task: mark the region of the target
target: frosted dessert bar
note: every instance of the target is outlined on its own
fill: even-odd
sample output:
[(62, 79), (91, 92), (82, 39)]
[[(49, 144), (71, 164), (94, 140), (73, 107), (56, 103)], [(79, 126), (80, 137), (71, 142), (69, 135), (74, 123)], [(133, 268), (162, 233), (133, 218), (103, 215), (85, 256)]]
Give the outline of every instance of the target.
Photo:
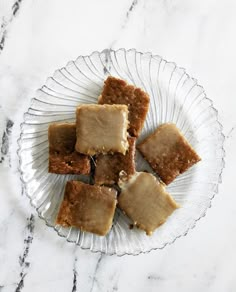
[(97, 105), (91, 104), (89, 105), (82, 105), (77, 108), (76, 113), (76, 134), (77, 138), (75, 147), (76, 151), (85, 154), (92, 155), (100, 153), (112, 153), (117, 152), (125, 154), (127, 150), (129, 145), (127, 139), (128, 117), (128, 109), (126, 105)]
[(76, 134), (76, 129), (75, 124), (66, 123), (50, 124), (48, 129), (49, 151), (49, 172), (59, 174), (90, 174), (90, 160), (88, 156), (80, 154), (75, 151)]
[(119, 185), (121, 189), (121, 193), (118, 198), (118, 205), (129, 218), (133, 221), (134, 225), (141, 229), (145, 231), (147, 235), (151, 235), (155, 229), (164, 223), (167, 219), (179, 206), (174, 200), (167, 192), (163, 183), (157, 180), (152, 174), (144, 172), (138, 172), (129, 178), (122, 176), (119, 182)]
[(116, 198), (117, 192), (115, 189), (101, 186), (90, 185), (79, 181), (68, 181), (66, 185), (65, 191), (64, 198), (61, 204), (60, 209), (55, 223), (67, 227), (76, 227), (83, 231), (91, 232), (100, 235), (106, 235), (111, 228), (117, 201)]
[(179, 130), (175, 125), (170, 123), (166, 123), (158, 127), (156, 130), (137, 146), (138, 149), (146, 160), (147, 160), (153, 169), (159, 176), (165, 184), (169, 184), (180, 174), (187, 170), (201, 159)]

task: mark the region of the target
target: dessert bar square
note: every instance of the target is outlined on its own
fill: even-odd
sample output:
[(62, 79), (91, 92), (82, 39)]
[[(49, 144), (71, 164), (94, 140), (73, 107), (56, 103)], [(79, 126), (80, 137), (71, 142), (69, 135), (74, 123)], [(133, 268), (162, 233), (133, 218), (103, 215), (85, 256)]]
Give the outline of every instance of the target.
[(65, 123), (60, 123), (56, 124), (51, 124), (48, 129), (49, 151), (49, 173), (66, 174), (90, 174), (90, 160), (88, 156), (81, 154), (77, 153), (74, 148), (75, 148), (76, 136), (76, 128), (75, 124)]
[(149, 136), (137, 146), (138, 149), (144, 157), (149, 163), (153, 169), (160, 177), (165, 184), (169, 184), (180, 174), (184, 172), (189, 168), (196, 163), (201, 160), (201, 159), (195, 151), (184, 137), (179, 130), (175, 125), (170, 123), (166, 123), (157, 128), (154, 133)]
[(115, 78), (115, 77), (110, 76), (105, 80), (103, 90), (99, 98), (99, 104), (125, 104), (128, 106), (129, 114), (129, 119), (130, 125), (128, 131), (131, 136), (138, 137), (143, 127), (146, 116), (148, 111), (149, 105), (149, 98), (148, 94), (139, 88), (136, 88), (135, 86), (127, 84), (126, 81)]
[(167, 218), (171, 215), (174, 210), (179, 207), (172, 197), (168, 194), (163, 183), (157, 180), (152, 174), (143, 172), (138, 172), (129, 178), (122, 177), (119, 183), (121, 189), (121, 193), (118, 198), (118, 202), (119, 206), (128, 217), (133, 221), (134, 225), (141, 229), (145, 230), (147, 235), (151, 235), (155, 229), (165, 222)]
[(117, 183), (118, 183), (119, 177), (119, 172), (124, 171), (128, 176), (134, 174), (135, 170), (135, 163), (134, 159), (135, 155), (135, 142), (136, 138), (132, 137), (128, 137), (129, 148), (125, 155), (119, 153), (109, 154), (99, 154), (96, 158), (95, 181), (96, 184), (104, 184), (111, 185)]
[(106, 235), (111, 228), (117, 201), (116, 200), (117, 191), (115, 189), (102, 186), (90, 185), (84, 183), (79, 181), (68, 181), (66, 185), (65, 191), (64, 198), (61, 204), (59, 212), (57, 218), (56, 223), (65, 227), (69, 227), (71, 226), (76, 227), (83, 231), (91, 232), (100, 235)]
[(76, 132), (77, 138), (75, 147), (77, 151), (84, 154), (93, 155), (99, 153), (109, 153), (119, 152), (125, 154), (128, 147), (127, 135), (128, 121), (128, 109), (126, 105), (95, 105), (92, 104), (88, 105), (82, 105), (77, 108), (76, 113)]

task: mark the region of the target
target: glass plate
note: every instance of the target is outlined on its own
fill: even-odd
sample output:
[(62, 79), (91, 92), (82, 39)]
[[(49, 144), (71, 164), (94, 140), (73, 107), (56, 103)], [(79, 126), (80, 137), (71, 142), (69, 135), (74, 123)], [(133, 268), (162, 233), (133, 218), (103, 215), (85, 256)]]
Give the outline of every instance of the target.
[[(190, 77), (183, 68), (177, 67), (176, 63), (168, 62), (160, 57), (149, 53), (141, 53), (134, 50), (118, 49), (120, 50), (105, 50), (101, 52), (94, 52), (89, 56), (80, 56), (75, 61), (71, 61), (63, 68), (56, 71), (52, 77), (48, 78), (44, 86), (36, 92), (36, 97), (32, 99), (31, 106), (24, 115), (19, 142), (20, 175), (27, 195), (41, 218), (45, 220), (46, 224), (54, 228), (60, 236), (65, 237), (67, 241), (76, 243), (82, 248), (118, 255), (131, 254), (135, 255), (156, 249), (160, 249), (173, 242), (179, 237), (187, 234), (189, 230), (195, 226), (197, 220), (204, 216), (218, 190), (218, 185), (221, 181), (221, 175), (224, 164), (224, 156), (222, 126), (218, 121), (216, 109), (212, 105), (212, 101), (207, 98), (202, 86), (198, 85), (197, 80)], [(102, 237), (81, 231), (75, 228), (63, 228), (55, 224), (55, 218), (63, 196), (65, 181), (80, 177), (73, 175), (57, 175), (48, 173), (48, 144), (47, 131), (49, 123), (66, 121), (70, 122), (75, 120), (75, 109), (79, 104), (90, 103), (96, 103), (102, 88), (104, 80), (109, 74), (126, 80), (130, 83), (142, 88), (150, 94), (150, 107), (140, 140), (162, 123), (171, 122), (176, 124), (201, 157), (202, 161), (177, 178), (167, 188), (170, 193), (182, 207), (173, 213), (169, 219), (149, 237), (143, 232), (135, 228), (131, 230), (128, 225), (132, 222), (117, 209), (112, 229), (107, 236)], [(137, 153), (137, 170), (147, 169), (147, 164)], [(80, 179), (86, 180), (85, 176)]]

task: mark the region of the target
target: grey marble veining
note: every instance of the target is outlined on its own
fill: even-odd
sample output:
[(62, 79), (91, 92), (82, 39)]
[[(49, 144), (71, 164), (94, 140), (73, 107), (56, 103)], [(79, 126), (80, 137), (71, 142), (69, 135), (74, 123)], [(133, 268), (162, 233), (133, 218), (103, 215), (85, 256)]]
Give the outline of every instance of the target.
[(25, 229), (24, 244), (23, 250), (20, 256), (19, 257), (19, 264), (21, 269), (19, 277), (19, 281), (17, 282), (16, 291), (21, 291), (24, 286), (24, 282), (26, 275), (27, 277), (28, 268), (30, 267), (30, 263), (27, 258), (29, 253), (30, 247), (33, 241), (35, 216), (32, 213), (28, 219), (27, 217), (27, 224)]
[(3, 0), (0, 3), (1, 16), (0, 27), (0, 53), (4, 48), (5, 42), (7, 37), (7, 33), (11, 23), (18, 12), (20, 8), (22, 0), (10, 1), (7, 2)]
[(0, 163), (3, 163), (6, 158), (8, 158), (8, 161), (10, 167), (10, 158), (8, 154), (9, 154), (9, 140), (11, 133), (14, 122), (11, 120), (6, 118), (5, 121), (5, 129), (2, 134), (1, 149), (1, 154)]
[[(203, 1), (186, 0), (170, 1), (139, 0), (127, 1), (63, 1), (9, 1), (1, 0), (0, 5), (0, 177), (1, 181), (0, 190), (1, 199), (0, 212), (0, 292), (77, 291), (90, 292), (103, 291), (130, 291), (141, 292), (145, 291), (218, 292), (235, 292), (236, 285), (234, 264), (236, 260), (235, 244), (236, 240), (234, 176), (236, 137), (235, 131), (236, 121), (235, 112), (236, 104), (234, 94), (236, 66), (235, 52), (236, 48), (235, 33), (236, 21), (235, 17), (236, 5), (234, 0), (218, 1), (207, 0)], [(174, 244), (157, 251), (137, 256), (109, 256), (80, 249), (62, 239), (38, 217), (22, 190), (17, 168), (18, 159), (16, 154), (20, 123), (34, 93), (54, 71), (79, 55), (86, 55), (95, 50), (114, 49), (122, 47), (127, 48), (133, 47), (141, 51), (150, 51), (184, 67), (203, 84), (208, 96), (212, 99), (219, 112), (219, 117), (224, 126), (226, 157), (226, 166), (223, 176), (223, 183), (207, 214), (186, 237), (178, 239)]]

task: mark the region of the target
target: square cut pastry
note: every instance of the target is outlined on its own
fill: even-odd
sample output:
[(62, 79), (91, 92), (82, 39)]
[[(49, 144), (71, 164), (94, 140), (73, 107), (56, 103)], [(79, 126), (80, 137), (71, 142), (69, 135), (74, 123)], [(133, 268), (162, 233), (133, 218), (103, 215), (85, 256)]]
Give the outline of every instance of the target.
[(129, 218), (133, 221), (134, 225), (141, 229), (145, 231), (147, 235), (151, 235), (156, 228), (163, 224), (173, 211), (179, 207), (172, 197), (168, 194), (163, 183), (156, 179), (152, 174), (144, 172), (138, 172), (129, 178), (122, 175), (120, 180), (119, 185), (121, 189), (121, 193), (118, 198), (118, 205)]
[(117, 192), (115, 189), (101, 186), (89, 185), (79, 181), (68, 181), (65, 189), (64, 198), (61, 204), (60, 209), (55, 223), (65, 227), (69, 227), (71, 226), (76, 227), (83, 231), (91, 232), (100, 235), (106, 235), (109, 231), (112, 225), (112, 223), (116, 206), (117, 200), (116, 201)]
[(127, 84), (126, 81), (115, 78), (115, 77), (110, 76), (105, 80), (103, 90), (99, 98), (98, 104), (124, 104), (128, 106), (129, 114), (129, 119), (130, 125), (128, 131), (131, 136), (138, 137), (143, 127), (146, 116), (148, 111), (149, 105), (149, 98), (148, 94), (139, 88), (136, 88), (135, 86)]
[(201, 159), (195, 151), (184, 137), (179, 130), (175, 125), (170, 123), (167, 123), (160, 126), (149, 136), (137, 146), (138, 149), (149, 163), (153, 169), (160, 177), (165, 184), (169, 184), (180, 174), (184, 172), (189, 168), (196, 163), (201, 160)]
[(51, 124), (48, 129), (49, 151), (49, 173), (66, 174), (90, 174), (90, 160), (88, 156), (75, 152), (76, 134), (76, 128), (75, 124), (67, 123), (59, 123), (57, 124)]
[(122, 170), (123, 171), (129, 176), (135, 173), (135, 163), (134, 159), (135, 155), (135, 142), (136, 138), (132, 137), (128, 137), (129, 148), (125, 155), (124, 155), (120, 153), (108, 154), (99, 154), (96, 158), (95, 181), (96, 184), (103, 185), (101, 184), (111, 185), (117, 183), (118, 183), (119, 178), (119, 174)]
[(76, 113), (76, 132), (77, 138), (75, 147), (77, 151), (84, 154), (93, 155), (99, 153), (109, 153), (119, 152), (125, 154), (128, 148), (127, 134), (128, 122), (128, 109), (126, 105), (97, 105), (92, 104), (88, 105), (82, 105), (77, 108)]

